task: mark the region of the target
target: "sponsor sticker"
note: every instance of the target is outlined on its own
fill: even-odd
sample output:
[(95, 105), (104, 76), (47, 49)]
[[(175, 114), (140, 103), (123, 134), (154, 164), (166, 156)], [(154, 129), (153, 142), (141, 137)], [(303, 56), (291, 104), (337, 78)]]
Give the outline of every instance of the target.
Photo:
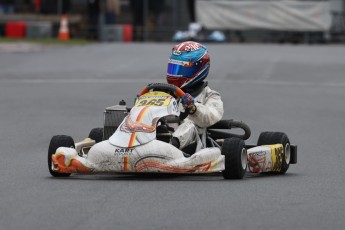
[(261, 156), (266, 155), (266, 151), (258, 151), (256, 152), (250, 153), (254, 155), (252, 156)]
[(189, 43), (183, 48), (187, 51), (195, 51), (201, 48), (201, 45), (197, 43)]
[(194, 64), (191, 62), (183, 61), (171, 59), (170, 58), (168, 62), (172, 64), (175, 64), (185, 66), (191, 66)]
[(181, 55), (183, 53), (181, 51), (177, 50), (173, 50), (172, 54), (173, 52), (173, 55)]
[(275, 145), (270, 145), (269, 147), (271, 148), (272, 154), (272, 171), (279, 172), (281, 169), (283, 161), (284, 154), (284, 150), (282, 145), (281, 144), (277, 144)]

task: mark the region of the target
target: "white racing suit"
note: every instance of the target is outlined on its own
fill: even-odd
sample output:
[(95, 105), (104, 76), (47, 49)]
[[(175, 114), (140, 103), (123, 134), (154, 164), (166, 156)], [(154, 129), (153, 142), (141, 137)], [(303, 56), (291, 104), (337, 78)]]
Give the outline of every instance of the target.
[(201, 149), (201, 141), (199, 135), (201, 135), (205, 132), (206, 128), (211, 126), (221, 120), (224, 112), (223, 107), (223, 103), (219, 93), (213, 90), (212, 91), (207, 85), (201, 92), (200, 94), (195, 97), (195, 104), (197, 108), (196, 112), (193, 114), (188, 116), (183, 122), (175, 131), (172, 136), (175, 137), (179, 140), (180, 145), (180, 149), (182, 149), (195, 141), (198, 143), (197, 150)]

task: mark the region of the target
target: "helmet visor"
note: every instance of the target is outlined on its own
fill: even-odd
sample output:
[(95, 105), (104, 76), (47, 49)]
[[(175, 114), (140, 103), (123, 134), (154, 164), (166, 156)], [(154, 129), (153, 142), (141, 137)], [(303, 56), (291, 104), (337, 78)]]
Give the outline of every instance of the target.
[(192, 63), (186, 62), (189, 63), (184, 65), (182, 64), (173, 63), (169, 62), (168, 64), (167, 75), (179, 77), (185, 77), (190, 78), (194, 76), (195, 74), (199, 69), (200, 68)]

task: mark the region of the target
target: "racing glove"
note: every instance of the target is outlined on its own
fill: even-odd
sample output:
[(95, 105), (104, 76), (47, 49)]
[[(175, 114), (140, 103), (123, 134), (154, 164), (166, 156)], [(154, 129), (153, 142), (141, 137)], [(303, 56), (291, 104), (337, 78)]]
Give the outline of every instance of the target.
[(192, 97), (189, 93), (185, 93), (185, 94), (186, 95), (182, 96), (181, 101), (182, 104), (184, 109), (189, 109), (189, 113), (191, 114), (195, 113), (196, 109), (196, 106), (194, 104), (195, 102), (194, 97)]

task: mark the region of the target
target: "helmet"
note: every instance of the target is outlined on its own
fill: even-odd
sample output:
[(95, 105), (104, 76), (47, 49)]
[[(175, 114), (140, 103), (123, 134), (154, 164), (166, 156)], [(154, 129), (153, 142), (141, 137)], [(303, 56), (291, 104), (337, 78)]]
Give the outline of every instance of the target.
[(192, 87), (196, 85), (196, 83), (202, 82), (207, 76), (209, 71), (210, 65), (210, 58), (208, 54), (207, 48), (203, 45), (199, 43), (191, 41), (187, 41), (179, 44), (173, 47), (172, 52), (169, 59), (167, 71), (167, 82), (183, 89), (187, 89)]

